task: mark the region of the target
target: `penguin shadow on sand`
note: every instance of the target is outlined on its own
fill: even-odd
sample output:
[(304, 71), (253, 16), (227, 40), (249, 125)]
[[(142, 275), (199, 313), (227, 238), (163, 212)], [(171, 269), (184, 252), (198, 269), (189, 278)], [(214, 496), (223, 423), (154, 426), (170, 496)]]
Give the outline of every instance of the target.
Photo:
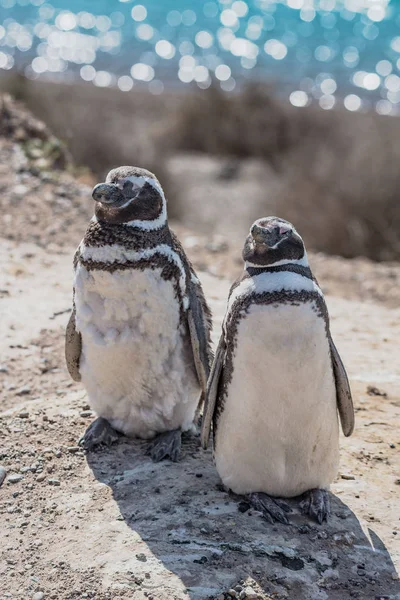
[[(127, 526), (115, 547), (115, 578), (131, 588), (133, 597), (160, 599), (166, 598), (200, 600), (236, 597), (228, 594), (228, 590), (235, 589), (237, 598), (308, 600), (350, 600), (354, 598), (369, 600), (400, 600), (400, 582), (393, 577), (395, 569), (388, 550), (373, 530), (364, 532), (356, 515), (335, 495), (331, 494), (331, 515), (328, 523), (318, 524), (300, 513), (298, 499), (290, 500), (289, 525), (268, 523), (242, 499), (232, 496), (223, 489), (213, 463), (211, 450), (201, 451), (198, 437), (183, 436), (182, 460), (176, 463), (166, 460), (155, 464), (145, 453), (146, 443), (121, 437), (118, 444), (87, 454), (87, 462), (97, 480), (111, 488), (120, 516)], [(112, 531), (115, 515), (111, 516), (107, 511), (99, 513), (102, 529)]]

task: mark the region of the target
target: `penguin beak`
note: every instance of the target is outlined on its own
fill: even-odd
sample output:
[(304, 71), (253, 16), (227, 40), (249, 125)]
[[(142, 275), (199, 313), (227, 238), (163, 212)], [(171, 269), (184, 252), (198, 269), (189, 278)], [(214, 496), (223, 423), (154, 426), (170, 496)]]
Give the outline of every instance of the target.
[(120, 206), (127, 201), (122, 192), (116, 185), (112, 184), (100, 183), (94, 187), (92, 193), (92, 197), (94, 201), (99, 202), (107, 206), (114, 206), (112, 207)]
[(251, 234), (254, 240), (257, 245), (262, 244), (270, 248), (274, 248), (284, 237), (289, 237), (292, 230), (290, 226), (281, 223), (277, 224), (270, 224), (269, 223), (267, 227), (263, 227), (255, 223), (251, 229)]

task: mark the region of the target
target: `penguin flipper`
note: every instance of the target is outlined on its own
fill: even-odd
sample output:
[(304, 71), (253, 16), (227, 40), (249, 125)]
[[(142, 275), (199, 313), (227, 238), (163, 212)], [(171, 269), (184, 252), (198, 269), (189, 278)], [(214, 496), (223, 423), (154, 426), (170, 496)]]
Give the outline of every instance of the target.
[(207, 377), (206, 366), (203, 362), (201, 358), (201, 342), (198, 333), (195, 320), (192, 309), (189, 308), (187, 317), (194, 359), (197, 375), (200, 384), (204, 395), (206, 389), (207, 381)]
[(189, 290), (189, 307), (187, 313), (187, 319), (192, 348), (196, 371), (201, 388), (204, 396), (206, 392), (206, 388), (212, 360), (212, 353), (210, 343), (211, 319), (211, 314), (205, 301), (203, 293), (200, 284), (192, 283)]
[(222, 334), (216, 351), (207, 386), (201, 433), (201, 444), (203, 449), (207, 449), (211, 430), (211, 424), (213, 420), (214, 413), (217, 402), (219, 382), (221, 375), (225, 358), (226, 346), (224, 334)]
[(331, 336), (329, 336), (330, 349), (331, 353), (333, 370), (336, 386), (337, 406), (344, 435), (348, 437), (353, 433), (355, 422), (354, 410), (350, 386), (345, 368), (334, 343)]
[(74, 306), (66, 329), (65, 342), (65, 355), (67, 367), (70, 375), (74, 381), (81, 381), (81, 376), (79, 370), (79, 366), (82, 347), (82, 343), (81, 334), (76, 329), (75, 308)]

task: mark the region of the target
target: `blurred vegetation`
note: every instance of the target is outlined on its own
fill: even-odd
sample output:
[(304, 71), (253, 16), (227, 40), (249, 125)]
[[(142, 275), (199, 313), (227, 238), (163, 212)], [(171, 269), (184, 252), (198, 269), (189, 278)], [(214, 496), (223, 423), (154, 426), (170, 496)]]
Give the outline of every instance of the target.
[(143, 90), (137, 90), (127, 93), (82, 84), (66, 85), (27, 81), (19, 76), (2, 78), (2, 85), (25, 103), (34, 115), (44, 120), (56, 136), (65, 141), (76, 165), (87, 165), (100, 181), (111, 167), (126, 164), (137, 164), (155, 171), (171, 200), (169, 210), (172, 217), (179, 218), (179, 208), (185, 198), (179, 198), (180, 182), (169, 175), (168, 159), (180, 153), (201, 153), (228, 157), (240, 162), (251, 157), (262, 159), (273, 172), (280, 216), (292, 221), (313, 249), (349, 257), (362, 255), (375, 260), (398, 260), (400, 256), (400, 169), (400, 119), (380, 116), (374, 113), (361, 114), (340, 110), (325, 111), (313, 107), (297, 109), (285, 103), (267, 87), (254, 84), (235, 94), (225, 94), (213, 88), (206, 91), (182, 93), (171, 91), (154, 97)]
[(235, 95), (227, 95), (212, 89), (194, 96), (185, 102), (180, 110), (174, 134), (176, 148), (209, 153), (262, 158), (277, 172), (280, 180), (279, 197), (280, 216), (292, 221), (314, 249), (349, 257), (363, 255), (375, 260), (400, 259), (400, 119), (379, 116), (375, 113), (357, 114), (343, 110), (325, 111), (313, 107), (298, 109), (283, 103), (266, 87), (254, 85)]

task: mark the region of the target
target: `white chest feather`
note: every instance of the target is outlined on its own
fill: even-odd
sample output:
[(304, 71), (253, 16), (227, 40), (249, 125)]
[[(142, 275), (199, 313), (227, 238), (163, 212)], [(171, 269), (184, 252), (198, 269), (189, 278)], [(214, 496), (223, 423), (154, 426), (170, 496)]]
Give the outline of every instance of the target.
[(188, 343), (184, 327), (180, 322), (179, 305), (172, 282), (161, 278), (161, 269), (128, 269), (111, 272), (99, 270), (88, 271), (84, 266), (78, 264), (75, 281), (76, 325), (82, 336), (82, 354), (80, 364), (80, 372), (92, 406), (97, 413), (107, 419), (116, 429), (130, 435), (149, 439), (159, 432), (180, 427), (185, 430), (191, 427), (200, 392)]
[(227, 390), (225, 405), (218, 423), (215, 454), (217, 469), (224, 483), (237, 493), (264, 492), (274, 496), (292, 497), (312, 488), (329, 486), (337, 471), (338, 459), (338, 421), (336, 411), (336, 395), (324, 320), (316, 315), (315, 301), (299, 304), (251, 305), (247, 315), (239, 321), (233, 361), (233, 375)]

